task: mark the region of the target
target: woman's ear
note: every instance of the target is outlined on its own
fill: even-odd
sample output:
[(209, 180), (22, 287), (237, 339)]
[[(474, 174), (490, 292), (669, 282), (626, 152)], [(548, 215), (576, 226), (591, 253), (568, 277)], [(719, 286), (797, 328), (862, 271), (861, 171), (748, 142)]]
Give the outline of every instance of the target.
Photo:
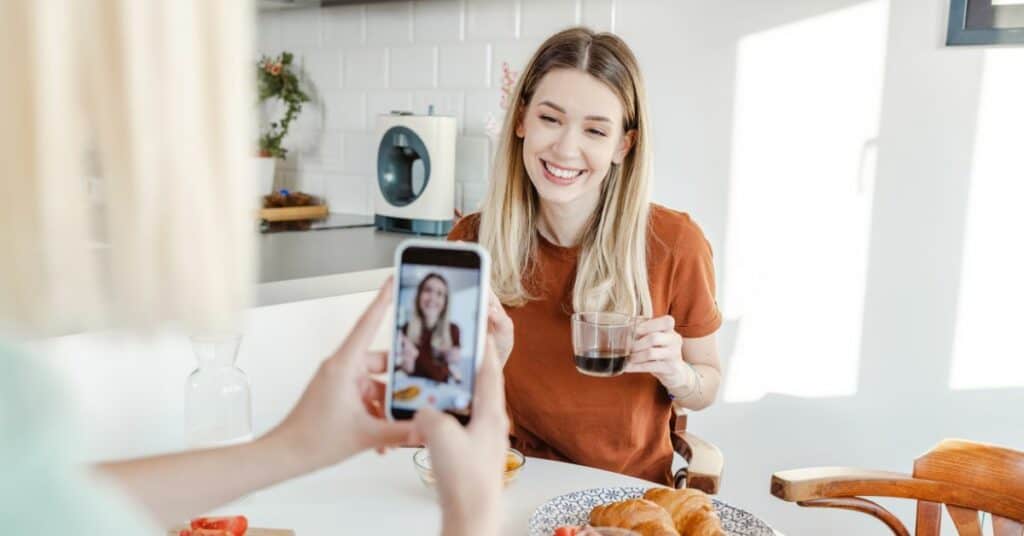
[(621, 164), (632, 149), (636, 140), (637, 132), (635, 129), (631, 129), (622, 136), (620, 143), (612, 157), (612, 162), (617, 165)]
[(518, 102), (518, 106), (515, 107), (515, 112), (517, 116), (515, 124), (515, 135), (521, 139), (525, 137), (525, 132), (524, 121), (528, 104), (524, 98)]

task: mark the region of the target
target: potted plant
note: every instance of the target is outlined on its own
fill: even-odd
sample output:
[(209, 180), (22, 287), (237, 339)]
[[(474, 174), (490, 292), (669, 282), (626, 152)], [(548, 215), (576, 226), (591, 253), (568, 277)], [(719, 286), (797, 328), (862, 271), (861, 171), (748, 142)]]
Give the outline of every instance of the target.
[(280, 119), (270, 122), (268, 127), (261, 130), (259, 141), (259, 157), (257, 167), (260, 179), (260, 188), (265, 195), (273, 190), (273, 183), (277, 159), (286, 159), (287, 150), (282, 145), (282, 141), (287, 134), (290, 124), (302, 110), (302, 104), (310, 100), (308, 96), (299, 86), (299, 80), (292, 68), (293, 54), (283, 51), (279, 56), (273, 58), (262, 55), (257, 65), (258, 96), (260, 103), (273, 99), (279, 99), (285, 106), (284, 116)]

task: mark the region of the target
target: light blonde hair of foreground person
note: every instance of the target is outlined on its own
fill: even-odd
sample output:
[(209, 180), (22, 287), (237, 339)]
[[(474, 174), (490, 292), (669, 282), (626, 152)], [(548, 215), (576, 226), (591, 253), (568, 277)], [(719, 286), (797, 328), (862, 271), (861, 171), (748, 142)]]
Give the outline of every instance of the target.
[[(5, 0), (0, 3), (0, 65), (5, 73), (0, 88), (0, 196), (6, 203), (0, 214), (0, 329), (8, 335), (55, 333), (113, 324), (144, 327), (167, 321), (185, 322), (191, 329), (224, 327), (252, 289), (253, 229), (251, 209), (255, 206), (256, 188), (250, 185), (249, 162), (253, 105), (250, 44), (253, 13), (249, 2), (238, 0), (199, 1)], [(99, 174), (100, 204), (86, 195), (86, 176)]]

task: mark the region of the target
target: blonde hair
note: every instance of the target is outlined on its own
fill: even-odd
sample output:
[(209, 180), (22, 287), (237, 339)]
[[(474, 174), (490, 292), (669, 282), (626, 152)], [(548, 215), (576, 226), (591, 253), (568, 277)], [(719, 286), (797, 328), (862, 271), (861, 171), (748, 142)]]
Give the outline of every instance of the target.
[[(195, 332), (238, 330), (238, 311), (253, 295), (256, 238), (251, 219), (258, 205), (249, 157), (254, 85), (251, 78), (252, 8), (243, 0), (212, 2), (149, 1), (145, 2), (37, 2), (33, 0), (0, 1), (0, 64), (16, 75), (0, 85), (0, 115), (6, 122), (0, 132), (0, 197), (9, 201), (0, 215), (0, 240), (5, 256), (0, 265), (0, 334), (33, 337), (112, 327), (153, 328), (167, 323), (180, 324)], [(84, 179), (93, 174), (103, 179), (91, 181), (104, 210), (96, 210)]]
[(492, 255), (492, 288), (504, 304), (518, 306), (537, 298), (522, 280), (531, 275), (537, 243), (536, 233), (540, 199), (527, 174), (522, 154), (524, 140), (515, 135), (516, 125), (520, 122), (541, 79), (554, 69), (574, 69), (587, 73), (605, 84), (620, 97), (624, 110), (624, 134), (631, 130), (635, 132), (634, 144), (620, 165), (613, 163), (602, 184), (599, 204), (580, 240), (580, 255), (572, 296), (572, 306), (577, 311), (612, 311), (635, 315), (651, 315), (652, 308), (648, 279), (646, 250), (650, 189), (650, 151), (646, 94), (636, 59), (626, 44), (612, 33), (597, 33), (585, 28), (572, 28), (560, 32), (547, 39), (533, 56), (516, 84), (500, 137), (489, 191), (482, 205), (478, 242)]
[(409, 319), (406, 336), (417, 345), (422, 332), (425, 326), (422, 310), (420, 306), (420, 297), (428, 280), (437, 278), (445, 287), (445, 305), (432, 329), (431, 344), (434, 348), (447, 349), (451, 348), (453, 344), (451, 333), (449, 315), (450, 293), (450, 287), (444, 277), (436, 273), (430, 273), (423, 278), (419, 284), (412, 305), (412, 313)]

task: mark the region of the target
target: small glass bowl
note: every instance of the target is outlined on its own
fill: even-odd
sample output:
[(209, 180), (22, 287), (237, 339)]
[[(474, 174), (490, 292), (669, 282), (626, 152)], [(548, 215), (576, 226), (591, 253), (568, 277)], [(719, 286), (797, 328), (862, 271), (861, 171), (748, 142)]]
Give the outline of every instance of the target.
[[(433, 488), (436, 482), (436, 479), (433, 473), (428, 450), (424, 448), (417, 449), (413, 456), (413, 462), (421, 482), (429, 488)], [(506, 454), (505, 469), (503, 475), (503, 483), (506, 487), (511, 483), (516, 480), (524, 465), (526, 460), (525, 456), (520, 452), (513, 448), (509, 448)]]

